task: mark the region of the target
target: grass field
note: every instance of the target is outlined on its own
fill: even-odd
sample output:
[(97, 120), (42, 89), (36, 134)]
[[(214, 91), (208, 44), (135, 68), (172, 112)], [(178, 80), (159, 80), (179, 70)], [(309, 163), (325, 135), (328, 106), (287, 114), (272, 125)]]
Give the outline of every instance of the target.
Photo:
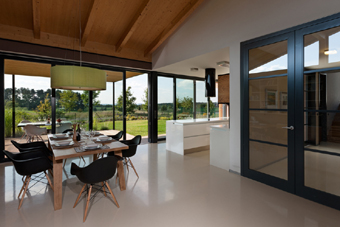
[[(148, 121), (146, 120), (133, 120), (131, 121), (127, 121), (127, 133), (132, 135), (136, 135), (147, 136), (148, 134)], [(158, 134), (165, 134), (166, 132), (166, 120), (158, 120)], [(94, 125), (95, 128), (97, 124), (97, 130), (101, 130), (102, 127), (106, 127), (109, 129), (113, 129), (112, 121), (108, 121), (106, 122), (101, 122)], [(115, 129), (118, 130), (122, 130), (123, 128), (122, 121), (115, 121)]]

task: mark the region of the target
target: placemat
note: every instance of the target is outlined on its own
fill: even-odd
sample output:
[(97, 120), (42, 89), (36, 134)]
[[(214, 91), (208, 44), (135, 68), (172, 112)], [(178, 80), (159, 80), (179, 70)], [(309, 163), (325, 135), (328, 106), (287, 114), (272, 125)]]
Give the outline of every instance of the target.
[(54, 143), (52, 146), (53, 149), (66, 149), (75, 147), (79, 147), (79, 145), (78, 144), (74, 144), (66, 146), (56, 146)]

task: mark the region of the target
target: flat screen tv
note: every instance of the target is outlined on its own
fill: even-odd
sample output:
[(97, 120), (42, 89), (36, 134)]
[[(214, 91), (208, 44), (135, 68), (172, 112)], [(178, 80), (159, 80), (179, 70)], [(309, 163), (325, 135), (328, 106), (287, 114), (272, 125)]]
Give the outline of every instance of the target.
[(215, 69), (213, 68), (208, 68), (206, 69), (205, 70), (205, 82), (206, 88), (205, 97), (216, 97), (215, 82)]

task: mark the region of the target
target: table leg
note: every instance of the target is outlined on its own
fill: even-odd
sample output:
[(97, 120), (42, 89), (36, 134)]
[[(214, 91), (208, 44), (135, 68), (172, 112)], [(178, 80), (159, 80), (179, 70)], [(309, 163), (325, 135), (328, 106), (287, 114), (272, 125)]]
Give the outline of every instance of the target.
[[(122, 161), (118, 161), (117, 164), (117, 174), (119, 178), (119, 180), (120, 190), (122, 191), (126, 190), (126, 185), (124, 171), (124, 166)], [(122, 157), (122, 151), (114, 151), (115, 155)]]
[(53, 159), (53, 173), (54, 191), (54, 209), (57, 210), (61, 209), (62, 207), (62, 172), (63, 164), (62, 166), (63, 160), (57, 160)]
[(124, 171), (123, 163), (122, 161), (118, 161), (117, 164), (117, 172), (119, 179), (120, 190), (122, 191), (126, 190), (126, 185)]

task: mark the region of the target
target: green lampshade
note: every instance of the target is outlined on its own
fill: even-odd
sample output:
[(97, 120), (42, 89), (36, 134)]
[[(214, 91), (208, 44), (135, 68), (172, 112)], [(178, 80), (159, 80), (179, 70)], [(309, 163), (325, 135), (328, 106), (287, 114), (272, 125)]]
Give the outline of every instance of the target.
[(51, 88), (71, 90), (106, 90), (106, 73), (105, 71), (93, 68), (77, 66), (52, 66), (51, 69)]

